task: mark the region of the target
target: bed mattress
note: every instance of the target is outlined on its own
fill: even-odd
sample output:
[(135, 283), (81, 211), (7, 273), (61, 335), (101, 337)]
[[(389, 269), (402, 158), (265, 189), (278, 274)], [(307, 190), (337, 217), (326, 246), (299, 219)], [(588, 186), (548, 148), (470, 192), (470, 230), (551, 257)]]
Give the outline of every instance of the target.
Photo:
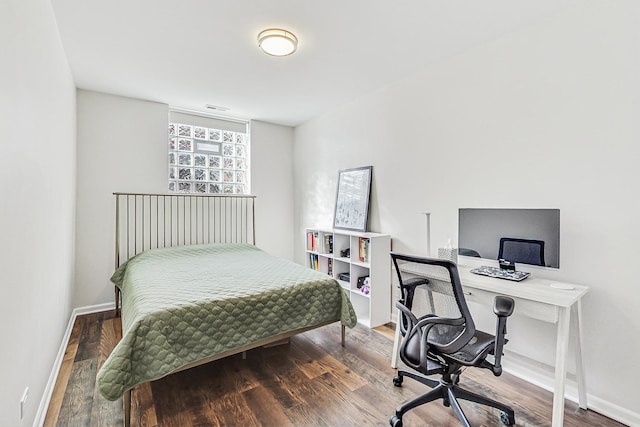
[(237, 244), (209, 244), (150, 250), (139, 254), (129, 260), (115, 272), (111, 279), (122, 291), (122, 324), (123, 336), (98, 373), (97, 379), (100, 392), (109, 400), (117, 400), (126, 391), (141, 383), (157, 379), (194, 362), (274, 336), (306, 327), (339, 320), (348, 327), (355, 326), (357, 319), (351, 303), (336, 281), (327, 275), (268, 254), (253, 245)]

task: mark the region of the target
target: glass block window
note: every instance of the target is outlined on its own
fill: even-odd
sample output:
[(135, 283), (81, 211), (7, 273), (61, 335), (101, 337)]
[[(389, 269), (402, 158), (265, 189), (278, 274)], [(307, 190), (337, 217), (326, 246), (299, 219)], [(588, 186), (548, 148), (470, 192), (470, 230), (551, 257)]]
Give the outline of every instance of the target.
[(179, 123), (170, 123), (168, 130), (168, 192), (218, 194), (248, 194), (249, 188), (248, 178), (250, 149), (248, 135), (244, 133), (203, 127)]

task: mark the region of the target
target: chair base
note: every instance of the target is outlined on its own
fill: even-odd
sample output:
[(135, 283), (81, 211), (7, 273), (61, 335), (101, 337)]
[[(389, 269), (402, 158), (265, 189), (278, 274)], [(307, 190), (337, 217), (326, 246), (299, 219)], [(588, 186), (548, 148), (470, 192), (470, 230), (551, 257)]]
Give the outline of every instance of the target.
[(411, 378), (432, 388), (430, 391), (411, 400), (398, 407), (394, 416), (390, 420), (391, 427), (402, 427), (402, 416), (408, 411), (416, 407), (442, 398), (444, 406), (451, 406), (456, 416), (464, 427), (471, 427), (458, 401), (459, 400), (464, 400), (492, 407), (502, 411), (501, 420), (504, 424), (510, 426), (515, 425), (515, 414), (512, 408), (504, 404), (461, 388), (457, 385), (458, 381), (459, 373), (448, 375), (444, 375), (442, 379), (438, 380), (431, 379), (426, 376), (419, 373), (399, 370), (393, 380), (395, 386), (401, 387), (404, 375)]

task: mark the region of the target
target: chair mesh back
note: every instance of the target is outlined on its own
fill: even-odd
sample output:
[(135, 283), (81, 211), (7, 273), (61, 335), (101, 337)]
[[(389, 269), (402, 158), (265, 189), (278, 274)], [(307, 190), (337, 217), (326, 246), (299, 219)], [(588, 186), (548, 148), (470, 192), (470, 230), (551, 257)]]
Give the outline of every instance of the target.
[(454, 289), (449, 270), (444, 266), (428, 264), (399, 258), (395, 260), (402, 291), (403, 284), (411, 283), (412, 279), (427, 278), (428, 284), (417, 287), (414, 295), (408, 295), (403, 291), (403, 298), (407, 307), (419, 318), (426, 315), (433, 315), (443, 318), (459, 319), (464, 318), (465, 322), (460, 326), (438, 325), (429, 332), (428, 341), (437, 343), (441, 345), (446, 345), (452, 342), (465, 332), (470, 325), (473, 330), (473, 323), (469, 324), (470, 318), (465, 315), (469, 311), (463, 298), (456, 298)]

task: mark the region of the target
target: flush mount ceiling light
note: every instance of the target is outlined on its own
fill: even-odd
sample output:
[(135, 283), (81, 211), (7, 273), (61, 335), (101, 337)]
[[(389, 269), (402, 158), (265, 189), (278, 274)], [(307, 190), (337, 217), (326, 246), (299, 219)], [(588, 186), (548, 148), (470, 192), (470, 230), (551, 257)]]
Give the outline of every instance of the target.
[(268, 29), (259, 33), (258, 38), (258, 46), (266, 53), (273, 56), (287, 56), (292, 54), (297, 50), (298, 40), (295, 35), (288, 31), (281, 29)]

